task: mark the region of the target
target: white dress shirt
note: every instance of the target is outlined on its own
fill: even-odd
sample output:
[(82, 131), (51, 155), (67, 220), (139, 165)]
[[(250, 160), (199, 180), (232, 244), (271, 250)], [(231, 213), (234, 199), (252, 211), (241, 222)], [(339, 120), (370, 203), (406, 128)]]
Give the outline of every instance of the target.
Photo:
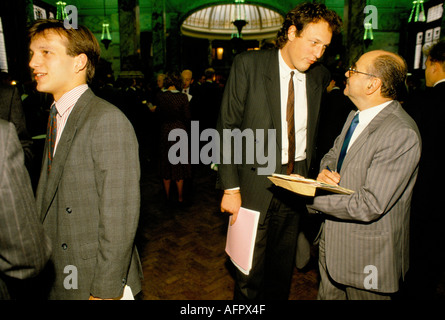
[(358, 116), (359, 118), (359, 122), (353, 134), (349, 143), (347, 151), (348, 151), (351, 146), (360, 134), (375, 117), (381, 111), (393, 101), (393, 100), (384, 103), (367, 109), (362, 111), (357, 111)]
[(288, 140), (286, 114), (288, 94), (288, 90), (291, 71), (294, 71), (293, 82), (294, 82), (295, 102), (294, 116), (295, 124), (295, 140), (296, 144), (295, 153), (295, 161), (300, 161), (306, 159), (306, 148), (307, 126), (307, 108), (306, 85), (306, 74), (300, 72), (296, 69), (291, 69), (284, 61), (281, 55), (281, 49), (279, 55), (280, 94), (281, 100), (281, 117), (282, 139), (282, 164), (286, 164), (288, 161)]

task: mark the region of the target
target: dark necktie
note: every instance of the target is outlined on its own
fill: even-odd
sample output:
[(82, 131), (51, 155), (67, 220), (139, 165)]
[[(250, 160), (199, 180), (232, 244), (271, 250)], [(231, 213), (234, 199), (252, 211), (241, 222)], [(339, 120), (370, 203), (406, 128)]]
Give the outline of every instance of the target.
[(55, 104), (53, 104), (51, 108), (50, 113), (48, 124), (47, 132), (48, 148), (48, 173), (50, 172), (53, 158), (54, 151), (57, 132), (57, 118), (56, 120), (57, 110)]
[(287, 175), (289, 175), (293, 172), (295, 157), (295, 133), (294, 110), (294, 87), (293, 80), (294, 70), (291, 73), (289, 84), (287, 106), (287, 113), (286, 118), (288, 130), (288, 156)]
[(352, 121), (350, 126), (346, 134), (337, 165), (337, 172), (340, 172), (341, 167), (348, 148), (349, 143), (353, 133), (359, 122), (359, 118), (357, 113)]

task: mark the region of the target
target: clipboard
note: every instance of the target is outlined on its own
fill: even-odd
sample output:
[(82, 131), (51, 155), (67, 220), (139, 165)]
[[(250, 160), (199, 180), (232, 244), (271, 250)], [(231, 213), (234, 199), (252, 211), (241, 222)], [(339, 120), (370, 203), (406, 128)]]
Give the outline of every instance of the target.
[(272, 181), (276, 185), (280, 187), (284, 188), (298, 194), (306, 196), (315, 196), (317, 189), (319, 189), (335, 193), (348, 195), (354, 193), (354, 191), (346, 188), (341, 187), (337, 185), (333, 185), (322, 182), (316, 180), (310, 179), (287, 175), (277, 174), (273, 174), (267, 178)]

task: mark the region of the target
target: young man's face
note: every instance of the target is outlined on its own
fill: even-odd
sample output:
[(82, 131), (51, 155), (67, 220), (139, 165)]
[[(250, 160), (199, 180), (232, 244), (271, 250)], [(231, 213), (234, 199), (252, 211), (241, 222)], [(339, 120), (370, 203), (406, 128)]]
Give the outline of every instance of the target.
[(30, 48), (31, 59), (29, 65), (32, 69), (34, 77), (37, 83), (37, 91), (53, 94), (55, 101), (61, 98), (63, 94), (69, 91), (80, 84), (78, 75), (79, 64), (78, 57), (68, 56), (66, 48), (66, 39), (54, 31), (50, 30), (31, 39)]
[(321, 58), (325, 51), (326, 47), (330, 44), (332, 37), (332, 32), (327, 21), (321, 20), (316, 23), (309, 23), (300, 34), (300, 36), (296, 36), (296, 30), (295, 26), (289, 27), (288, 34), (288, 41), (282, 49), (282, 56), (287, 65), (292, 69), (296, 69), (302, 72), (308, 70), (311, 65)]

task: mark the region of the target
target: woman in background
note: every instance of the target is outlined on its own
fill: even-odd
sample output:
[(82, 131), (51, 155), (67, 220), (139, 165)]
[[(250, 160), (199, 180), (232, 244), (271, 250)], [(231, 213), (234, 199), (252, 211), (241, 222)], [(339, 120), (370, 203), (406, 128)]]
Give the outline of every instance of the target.
[[(191, 166), (189, 161), (185, 164), (173, 164), (169, 161), (168, 154), (171, 147), (178, 142), (168, 140), (168, 136), (171, 130), (176, 129), (182, 129), (188, 133), (188, 124), (190, 120), (190, 110), (187, 95), (179, 91), (182, 87), (182, 80), (180, 74), (176, 72), (166, 73), (163, 83), (164, 87), (157, 97), (156, 110), (159, 114), (161, 122), (160, 143), (160, 173), (162, 178), (167, 199), (168, 200), (170, 196), (170, 187), (172, 179), (176, 183), (178, 195), (178, 201), (181, 205), (184, 201), (183, 194), (184, 179), (191, 178)], [(189, 155), (186, 156), (189, 160)]]

